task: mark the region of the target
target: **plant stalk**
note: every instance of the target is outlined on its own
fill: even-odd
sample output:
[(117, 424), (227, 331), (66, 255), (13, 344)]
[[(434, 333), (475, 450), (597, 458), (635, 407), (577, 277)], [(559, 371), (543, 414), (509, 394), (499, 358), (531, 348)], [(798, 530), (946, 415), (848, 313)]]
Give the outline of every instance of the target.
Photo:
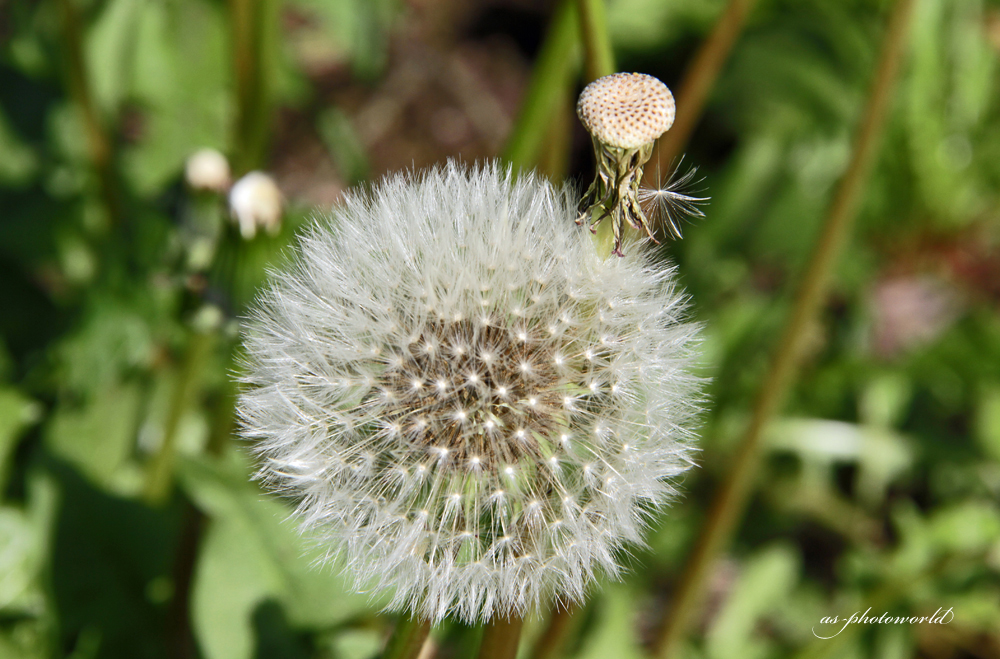
[(229, 0), (235, 94), (235, 110), (232, 158), (234, 173), (238, 176), (263, 166), (267, 154), (271, 113), (271, 65), (276, 45), (279, 14), (279, 0)]
[(526, 95), (502, 156), (504, 160), (512, 164), (515, 169), (531, 169), (539, 162), (553, 116), (558, 112), (565, 92), (570, 86), (578, 69), (580, 56), (578, 18), (574, 0), (562, 0), (557, 6), (549, 29), (536, 62)]
[(478, 659), (516, 659), (523, 625), (523, 618), (512, 614), (510, 617), (495, 616), (484, 627), (478, 655)]
[(382, 659), (417, 659), (429, 635), (431, 626), (430, 622), (421, 618), (407, 615), (401, 615), (383, 653)]
[(189, 340), (186, 353), (175, 383), (161, 443), (150, 463), (145, 485), (144, 498), (151, 505), (160, 505), (169, 498), (172, 486), (174, 465), (176, 460), (176, 440), (181, 421), (194, 395), (201, 367), (208, 355), (214, 342), (214, 334), (209, 332), (193, 332)]
[(562, 91), (553, 112), (542, 149), (539, 155), (536, 169), (552, 181), (560, 181), (566, 178), (569, 165), (570, 150), (572, 139), (572, 123), (575, 119), (570, 90), (567, 88)]
[(779, 408), (798, 370), (811, 326), (817, 321), (821, 306), (826, 296), (834, 265), (846, 241), (855, 216), (861, 192), (870, 172), (883, 130), (896, 76), (905, 46), (912, 0), (896, 0), (884, 39), (883, 49), (847, 169), (837, 189), (794, 302), (792, 310), (753, 408), (750, 423), (740, 445), (731, 470), (714, 501), (653, 648), (656, 656), (663, 657), (673, 656), (700, 604), (709, 572), (718, 555), (728, 542), (745, 509), (760, 458), (762, 432), (768, 421)]
[(614, 56), (608, 32), (605, 5), (603, 0), (578, 0), (577, 5), (580, 17), (581, 36), (584, 48), (584, 74), (586, 83), (615, 72), (616, 68)]
[(647, 180), (652, 181), (653, 172), (669, 172), (686, 145), (702, 114), (707, 98), (716, 81), (723, 66), (728, 59), (734, 45), (745, 24), (748, 15), (757, 0), (730, 0), (707, 39), (701, 45), (685, 73), (678, 90), (675, 123), (658, 141), (656, 168), (647, 168)]
[(112, 142), (92, 95), (83, 46), (83, 38), (80, 30), (81, 20), (72, 0), (59, 0), (60, 26), (64, 44), (66, 73), (70, 97), (81, 113), (87, 144), (89, 158), (96, 173), (101, 197), (110, 224), (115, 227), (121, 219), (122, 213), (115, 181)]
[(556, 606), (551, 614), (547, 625), (535, 645), (530, 655), (531, 659), (557, 659), (564, 654), (566, 642), (573, 631), (574, 616), (579, 608), (573, 604), (567, 604), (563, 606)]

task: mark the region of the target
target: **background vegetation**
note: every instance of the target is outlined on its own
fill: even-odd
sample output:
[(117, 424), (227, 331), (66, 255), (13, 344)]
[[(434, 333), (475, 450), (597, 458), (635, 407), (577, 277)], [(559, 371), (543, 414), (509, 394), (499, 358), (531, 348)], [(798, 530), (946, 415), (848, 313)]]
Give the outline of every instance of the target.
[[(581, 183), (592, 173), (589, 140), (573, 116), (572, 100), (594, 65), (573, 21), (560, 33), (560, 7), (524, 0), (16, 0), (0, 9), (0, 657), (368, 658), (377, 655), (394, 621), (370, 598), (348, 592), (336, 572), (311, 568), (316, 555), (283, 521), (289, 505), (259, 492), (242, 446), (232, 439), (233, 372), (240, 315), (301, 224), (351, 186), (402, 168), (499, 156)], [(808, 325), (801, 368), (784, 405), (762, 430), (761, 458), (731, 541), (709, 567), (703, 599), (676, 651), (684, 657), (1000, 657), (1000, 5), (984, 0), (915, 0), (881, 145), (861, 193), (857, 223), (837, 264), (817, 322)], [(689, 143), (683, 167), (699, 167), (694, 191), (711, 197), (705, 215), (661, 251), (676, 263), (706, 335), (704, 373), (711, 378), (700, 468), (687, 477), (683, 500), (662, 516), (623, 582), (604, 584), (584, 609), (529, 621), (524, 646), (584, 658), (643, 658), (655, 641), (713, 500), (732, 472), (752, 406), (838, 182), (848, 164), (894, 3), (871, 0), (761, 0), (746, 7)], [(597, 34), (608, 34), (620, 69), (655, 74), (675, 90), (727, 6), (720, 0), (609, 0)], [(202, 146), (226, 152), (236, 176), (256, 168), (271, 172), (287, 199), (281, 232), (243, 240), (218, 193), (193, 191), (183, 180), (184, 160)], [(824, 616), (847, 616), (870, 607), (904, 616), (954, 609), (949, 625), (853, 625), (830, 641), (813, 636)], [(446, 624), (432, 633), (439, 657), (467, 656), (479, 630)]]

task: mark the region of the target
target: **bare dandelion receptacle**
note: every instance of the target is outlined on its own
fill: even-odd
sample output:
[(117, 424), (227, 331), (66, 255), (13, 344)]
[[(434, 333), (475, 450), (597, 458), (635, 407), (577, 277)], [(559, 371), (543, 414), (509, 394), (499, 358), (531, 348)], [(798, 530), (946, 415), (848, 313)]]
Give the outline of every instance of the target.
[(674, 99), (669, 89), (655, 77), (637, 73), (616, 73), (599, 79), (589, 84), (580, 95), (577, 106), (578, 116), (592, 137), (596, 160), (595, 178), (579, 203), (578, 225), (591, 219), (593, 227), (607, 217), (612, 220), (615, 242), (613, 253), (622, 256), (622, 227), (625, 222), (637, 230), (643, 230), (656, 243), (652, 230), (638, 198), (643, 168), (650, 158), (655, 142), (673, 123), (675, 115)]

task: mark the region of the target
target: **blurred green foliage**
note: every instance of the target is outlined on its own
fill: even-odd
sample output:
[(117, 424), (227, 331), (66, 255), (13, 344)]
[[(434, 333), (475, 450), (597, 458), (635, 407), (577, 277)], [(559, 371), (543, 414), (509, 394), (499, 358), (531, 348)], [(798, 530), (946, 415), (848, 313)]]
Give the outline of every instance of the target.
[[(215, 0), (16, 0), (0, 11), (0, 657), (326, 657), (362, 659), (377, 655), (389, 626), (378, 601), (352, 592), (334, 570), (312, 567), (323, 554), (283, 521), (294, 503), (261, 495), (245, 452), (232, 441), (232, 373), (238, 369), (238, 318), (312, 209), (290, 192), (280, 234), (242, 241), (218, 193), (193, 191), (182, 179), (185, 159), (205, 146), (246, 162), (236, 124), (239, 113), (262, 112), (268, 169), (287, 161), (292, 125), (303, 115), (343, 186), (378, 173), (384, 156), (363, 138), (349, 98), (369, 94), (401, 67), (423, 9), (389, 0), (286, 0), (270, 43), (254, 43), (266, 94), (243, 98), (236, 88), (232, 6)], [(983, 0), (917, 0), (908, 56), (883, 147), (804, 372), (783, 415), (769, 428), (766, 468), (737, 540), (712, 579), (711, 600), (684, 652), (689, 657), (857, 656), (1000, 656), (1000, 88), (1000, 4)], [(845, 164), (879, 47), (887, 3), (874, 0), (760, 0), (719, 81), (684, 162), (700, 166), (699, 190), (712, 196), (706, 215), (668, 248), (706, 332), (704, 374), (711, 379), (701, 468), (685, 482), (686, 498), (659, 519), (625, 580), (594, 594), (568, 647), (575, 657), (641, 657), (741, 430), (800, 270)], [(725, 5), (721, 0), (608, 0), (609, 29), (623, 70), (644, 70), (676, 86), (686, 63)], [(956, 618), (947, 626), (853, 625), (830, 641), (816, 639), (821, 618), (866, 610), (924, 616), (952, 606)], [(443, 656), (462, 656), (476, 633), (457, 624), (435, 631)], [(341, 107), (324, 92), (332, 76), (348, 89)], [(160, 496), (148, 482), (165, 469), (170, 491)], [(530, 623), (528, 644), (544, 623)]]

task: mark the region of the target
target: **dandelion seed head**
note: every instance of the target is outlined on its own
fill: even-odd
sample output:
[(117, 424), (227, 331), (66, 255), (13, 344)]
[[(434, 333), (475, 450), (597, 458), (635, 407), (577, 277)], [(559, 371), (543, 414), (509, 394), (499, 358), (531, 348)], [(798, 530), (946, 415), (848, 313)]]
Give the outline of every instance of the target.
[[(553, 598), (580, 600), (600, 574), (619, 574), (623, 545), (639, 538), (650, 513), (673, 497), (672, 480), (691, 465), (699, 383), (689, 371), (697, 342), (697, 327), (684, 321), (684, 305), (669, 269), (638, 250), (622, 258), (601, 260), (587, 231), (576, 229), (573, 193), (533, 177), (517, 178), (495, 164), (472, 170), (451, 165), (422, 174), (394, 176), (364, 194), (354, 193), (301, 239), (298, 255), (259, 298), (246, 332), (247, 363), (239, 406), (243, 432), (260, 460), (259, 478), (271, 488), (297, 498), (301, 531), (339, 557), (360, 588), (391, 592), (390, 607), (437, 621), (450, 614), (470, 623), (525, 611)], [(620, 382), (629, 395), (608, 395), (601, 382)], [(595, 311), (613, 300), (616, 310), (601, 319)]]

